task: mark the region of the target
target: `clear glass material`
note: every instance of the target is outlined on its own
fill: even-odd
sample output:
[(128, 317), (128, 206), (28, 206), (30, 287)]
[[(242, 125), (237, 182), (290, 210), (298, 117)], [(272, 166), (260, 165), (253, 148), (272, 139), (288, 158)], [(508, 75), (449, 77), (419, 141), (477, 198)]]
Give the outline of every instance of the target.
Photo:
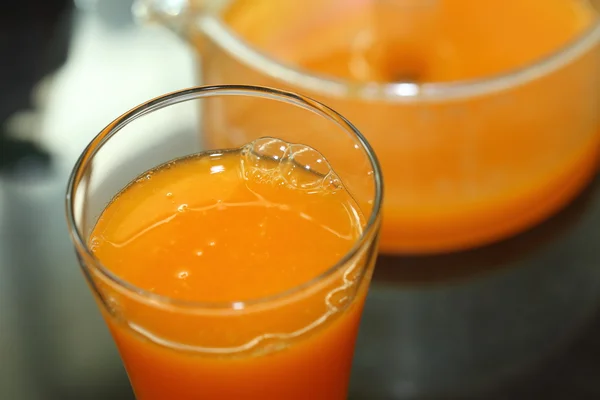
[[(197, 87), (165, 95), (147, 102), (127, 112), (108, 125), (89, 145), (78, 160), (68, 185), (67, 200), (67, 220), (81, 267), (113, 335), (138, 399), (143, 400), (173, 398), (179, 399), (220, 398), (344, 399), (346, 395), (356, 334), (376, 255), (382, 199), (382, 180), (377, 159), (362, 135), (343, 117), (328, 107), (303, 96), (268, 88), (236, 85)], [(90, 250), (90, 234), (104, 208), (127, 184), (146, 171), (171, 160), (209, 150), (223, 149), (219, 135), (239, 135), (242, 139), (269, 136), (310, 146), (325, 156), (365, 215), (362, 233), (352, 249), (320, 276), (284, 292), (264, 298), (223, 303), (187, 302), (151, 293), (122, 280), (99, 262)], [(217, 345), (202, 334), (208, 325), (220, 338)], [(251, 103), (253, 114), (229, 119), (230, 113), (246, 109)], [(239, 326), (251, 327), (247, 336), (234, 334)], [(272, 112), (280, 112), (292, 119), (282, 119)], [(315, 295), (324, 300), (315, 303)], [(265, 111), (254, 108), (261, 104)]]
[[(365, 26), (374, 26), (374, 34), (405, 35), (400, 40), (414, 57), (407, 60), (406, 66), (418, 59), (419, 45), (412, 46), (441, 26), (438, 14), (459, 4), (468, 11), (470, 2), (360, 0), (345, 2), (339, 0), (284, 2), (232, 0), (226, 1), (197, 0), (173, 2), (147, 0), (138, 2), (138, 9), (179, 32), (202, 56), (199, 79), (204, 84), (235, 83), (275, 86), (302, 93), (326, 103), (350, 118), (371, 142), (381, 161), (387, 186), (381, 246), (384, 253), (425, 253), (455, 251), (494, 242), (525, 230), (559, 210), (580, 192), (596, 171), (600, 134), (600, 29), (597, 1), (578, 1), (589, 11), (589, 20), (585, 28), (567, 42), (548, 49), (526, 63), (489, 76), (477, 76), (471, 80), (432, 82), (413, 80), (409, 71), (395, 81), (358, 81), (334, 77), (308, 69), (298, 61), (316, 54), (326, 54), (342, 47), (359, 45), (366, 36), (356, 33)], [(487, 52), (500, 63), (527, 49), (524, 36), (516, 37), (503, 26), (498, 28), (498, 44), (489, 43), (479, 52)], [(394, 5), (400, 6), (379, 20), (373, 20), (373, 8)], [(544, 2), (536, 2), (540, 8), (536, 26), (552, 13)], [(244, 138), (222, 135), (217, 139), (223, 143), (237, 143)], [(464, 27), (477, 26), (464, 14)], [(383, 58), (395, 51), (391, 48), (383, 50)], [(239, 14), (232, 27), (231, 15), (235, 12)], [(246, 6), (246, 14), (236, 11)], [(474, 67), (481, 60), (471, 60)], [(421, 65), (407, 67), (419, 70)], [(444, 63), (425, 67), (435, 68)]]

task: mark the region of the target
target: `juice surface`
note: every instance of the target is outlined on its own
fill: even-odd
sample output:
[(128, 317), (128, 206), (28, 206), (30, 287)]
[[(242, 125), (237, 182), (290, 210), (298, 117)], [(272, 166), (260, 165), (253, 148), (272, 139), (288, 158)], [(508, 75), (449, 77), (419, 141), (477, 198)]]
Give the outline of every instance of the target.
[[(313, 289), (257, 308), (242, 303), (278, 294), (314, 279), (332, 267), (353, 247), (361, 233), (364, 221), (352, 198), (319, 154), (304, 146), (290, 145), (287, 151), (310, 163), (305, 165), (290, 160), (278, 162), (255, 154), (251, 148), (207, 153), (175, 161), (146, 173), (121, 192), (103, 212), (90, 238), (90, 245), (95, 256), (118, 277), (149, 292), (179, 300), (216, 303), (235, 303), (221, 313), (188, 313), (181, 309), (160, 309), (105, 288), (117, 311), (107, 317), (138, 399), (344, 399), (346, 392), (355, 338), (365, 293), (350, 285), (352, 275), (363, 266), (352, 265), (341, 269)], [(262, 144), (288, 147), (285, 142), (269, 139)], [(322, 174), (307, 172), (305, 166), (316, 164)], [(352, 304), (340, 296), (357, 296)]]
[[(449, 99), (426, 99), (410, 96), (410, 87), (404, 99), (387, 100), (357, 97), (352, 91), (345, 95), (295, 85), (294, 77), (281, 79), (282, 74), (245, 65), (236, 55), (208, 45), (202, 71), (206, 84), (241, 83), (280, 87), (316, 98), (347, 117), (367, 137), (381, 162), (386, 189), (380, 250), (387, 253), (430, 253), (455, 251), (491, 243), (525, 230), (556, 212), (581, 191), (597, 170), (600, 141), (600, 47), (599, 43), (579, 56), (504, 89)], [(234, 32), (270, 58), (299, 70), (354, 82), (385, 82), (444, 83), (496, 77), (520, 70), (556, 53), (582, 36), (598, 19), (598, 13), (585, 0), (516, 0), (498, 1), (452, 0), (381, 0), (274, 2), (266, 0), (236, 0), (222, 15)], [(207, 114), (226, 129), (253, 125), (252, 116), (267, 111), (249, 103), (244, 107)], [(231, 135), (217, 135), (209, 139), (220, 146), (236, 145), (253, 137), (238, 138)], [(279, 123), (303, 126), (288, 115), (277, 114)]]
[(329, 75), (362, 81), (393, 82), (448, 82), (483, 78), (508, 72), (536, 62), (550, 55), (580, 35), (593, 22), (594, 14), (586, 1), (574, 0), (519, 0), (497, 1), (449, 0), (426, 0), (418, 2), (414, 0), (377, 1), (371, 12), (374, 28), (362, 41), (355, 41), (350, 49), (342, 49), (337, 53), (297, 61), (304, 68)]
[(588, 0), (495, 0), (485, 1), (463, 0), (312, 0), (275, 5), (269, 0), (239, 0), (231, 2), (224, 15), (224, 20), (247, 41), (276, 59), (318, 74), (364, 82), (410, 82), (427, 83), (469, 80), (507, 73), (541, 60), (577, 38), (593, 23), (597, 16)]

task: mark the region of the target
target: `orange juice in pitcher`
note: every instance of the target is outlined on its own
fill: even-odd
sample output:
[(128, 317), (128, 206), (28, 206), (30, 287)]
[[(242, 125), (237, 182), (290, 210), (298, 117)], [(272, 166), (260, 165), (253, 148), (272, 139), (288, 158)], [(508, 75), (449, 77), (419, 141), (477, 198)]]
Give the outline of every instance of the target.
[[(320, 100), (349, 117), (368, 136), (380, 158), (388, 190), (383, 212), (382, 251), (389, 253), (422, 253), (454, 251), (478, 246), (514, 235), (550, 216), (577, 195), (596, 172), (600, 135), (600, 29), (597, 10), (591, 2), (583, 0), (487, 1), (459, 0), (407, 0), (299, 1), (240, 0), (215, 2), (193, 0), (186, 19), (195, 22), (185, 27), (189, 39), (203, 57), (200, 75), (204, 84), (243, 83), (287, 88)], [(247, 108), (205, 112), (207, 124), (227, 126), (228, 121), (246, 118), (249, 124), (258, 112), (250, 104)], [(251, 138), (233, 132), (206, 140), (223, 145), (239, 145)], [(272, 118), (300, 125), (284, 114), (273, 112)]]

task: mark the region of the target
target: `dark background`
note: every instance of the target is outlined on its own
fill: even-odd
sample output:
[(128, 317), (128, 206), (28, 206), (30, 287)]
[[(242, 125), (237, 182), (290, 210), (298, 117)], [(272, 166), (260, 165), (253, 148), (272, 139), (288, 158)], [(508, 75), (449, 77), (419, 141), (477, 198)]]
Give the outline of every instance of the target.
[(85, 0), (74, 3), (69, 0), (0, 1), (0, 400), (113, 399), (132, 398), (127, 380), (111, 340), (80, 272), (69, 240), (64, 211), (64, 196), (67, 179), (74, 162), (85, 146), (107, 123), (124, 111), (152, 97), (194, 84), (193, 57), (186, 47), (168, 32), (159, 28), (135, 26), (131, 16), (131, 0)]

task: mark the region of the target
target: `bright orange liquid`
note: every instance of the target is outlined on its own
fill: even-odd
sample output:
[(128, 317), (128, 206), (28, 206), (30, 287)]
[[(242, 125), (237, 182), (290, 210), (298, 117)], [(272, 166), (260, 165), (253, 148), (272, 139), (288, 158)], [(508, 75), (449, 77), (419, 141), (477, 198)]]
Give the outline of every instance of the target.
[(582, 34), (598, 18), (588, 0), (496, 0), (484, 1), (462, 0), (308, 0), (301, 2), (272, 2), (268, 0), (236, 0), (225, 12), (224, 19), (236, 33), (274, 58), (316, 73), (363, 82), (448, 82), (482, 78), (500, 74), (526, 66), (550, 55)]
[[(180, 300), (215, 303), (246, 301), (274, 295), (307, 282), (328, 270), (351, 249), (362, 231), (362, 217), (351, 197), (330, 175), (325, 179), (288, 164), (285, 170), (274, 168), (275, 162), (255, 159), (238, 150), (203, 154), (174, 162), (150, 172), (130, 185), (111, 202), (100, 217), (90, 240), (95, 256), (118, 277), (146, 291)], [(199, 306), (193, 314), (179, 308), (162, 308), (120, 294), (107, 283), (102, 286), (113, 312), (107, 320), (139, 400), (236, 399), (345, 399), (354, 345), (366, 289), (355, 278), (367, 266), (352, 264), (295, 295), (256, 306), (233, 306), (215, 313)]]
[(430, 82), (449, 82), (482, 78), (509, 72), (533, 63), (553, 53), (580, 35), (594, 21), (594, 13), (585, 0), (518, 0), (496, 1), (450, 0), (384, 0), (375, 2), (369, 17), (372, 27), (348, 46), (330, 54), (309, 54), (295, 53), (298, 64), (311, 71), (361, 81), (392, 82), (399, 81)]
[[(439, 100), (386, 101), (308, 90), (267, 70), (263, 71), (244, 65), (235, 55), (210, 44), (204, 48), (203, 77), (206, 84), (245, 83), (282, 87), (314, 97), (344, 115), (365, 134), (381, 161), (386, 188), (381, 246), (386, 253), (415, 253), (449, 251), (477, 246), (505, 238), (540, 222), (570, 201), (596, 173), (600, 140), (600, 45), (539, 76), (506, 88), (484, 94)], [(223, 15), (228, 25), (248, 43), (281, 63), (315, 74), (356, 82), (389, 82), (446, 83), (505, 75), (541, 61), (582, 36), (599, 18), (586, 0), (351, 0), (303, 1), (237, 0)], [(226, 131), (242, 123), (252, 125), (252, 116), (265, 111), (250, 105), (212, 113)], [(253, 138), (220, 135), (208, 138), (219, 146), (239, 145), (239, 141)], [(277, 113), (275, 117), (291, 126), (304, 126), (287, 113)]]

